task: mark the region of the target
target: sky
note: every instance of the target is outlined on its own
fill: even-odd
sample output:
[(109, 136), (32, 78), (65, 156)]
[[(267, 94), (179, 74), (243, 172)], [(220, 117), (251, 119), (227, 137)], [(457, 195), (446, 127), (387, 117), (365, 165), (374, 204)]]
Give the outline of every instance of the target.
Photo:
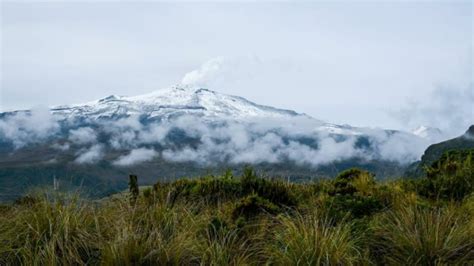
[(128, 2), (111, 1), (53, 2), (1, 1), (0, 111), (86, 102), (113, 94), (122, 95), (137, 95), (179, 84), (199, 85), (223, 93), (241, 96), (257, 103), (301, 112), (332, 123), (409, 130), (421, 125), (437, 127), (460, 135), (474, 120), (473, 53), (473, 9), (471, 1), (383, 1), (373, 2), (351, 1), (324, 2), (204, 3)]

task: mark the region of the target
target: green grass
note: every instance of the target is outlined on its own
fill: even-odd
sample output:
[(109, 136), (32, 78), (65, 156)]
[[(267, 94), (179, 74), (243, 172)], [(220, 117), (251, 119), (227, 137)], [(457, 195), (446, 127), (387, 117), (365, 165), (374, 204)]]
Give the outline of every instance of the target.
[[(197, 179), (185, 179), (169, 183), (159, 183), (152, 187), (141, 188), (136, 200), (130, 200), (130, 193), (123, 193), (97, 201), (89, 201), (79, 197), (50, 193), (38, 194), (23, 198), (12, 204), (0, 206), (0, 265), (474, 265), (474, 198), (472, 186), (461, 195), (449, 190), (458, 186), (457, 182), (472, 182), (471, 165), (464, 162), (462, 172), (436, 172), (435, 179), (410, 181), (402, 179), (378, 183), (370, 173), (358, 170), (345, 171), (334, 180), (324, 180), (306, 184), (293, 184), (281, 181), (259, 178), (249, 169), (239, 178), (227, 173), (222, 176), (210, 176)], [(440, 186), (427, 186), (431, 182)]]

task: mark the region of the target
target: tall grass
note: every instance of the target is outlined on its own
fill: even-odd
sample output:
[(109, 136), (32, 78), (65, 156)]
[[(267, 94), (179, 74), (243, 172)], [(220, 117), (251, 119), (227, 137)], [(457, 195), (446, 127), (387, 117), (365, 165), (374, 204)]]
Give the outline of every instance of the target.
[(466, 265), (474, 263), (474, 231), (472, 226), (474, 222), (473, 218), (459, 213), (456, 207), (452, 206), (448, 206), (443, 208), (423, 208), (415, 206), (406, 206), (383, 214), (375, 221), (373, 229), (375, 233), (375, 238), (372, 243), (377, 246), (373, 249), (378, 253), (378, 257), (384, 260), (386, 263), (396, 265)]
[(160, 205), (145, 206), (141, 205), (128, 206), (126, 200), (105, 208), (109, 211), (100, 215), (100, 220), (103, 225), (101, 262), (106, 265), (128, 265), (132, 264), (139, 265), (179, 265), (189, 264), (196, 260), (193, 250), (194, 238), (194, 234), (197, 230), (197, 217), (193, 216), (185, 209), (169, 209)]
[(0, 265), (382, 265), (474, 265), (474, 195), (451, 199), (426, 197), (416, 191), (417, 182), (396, 181), (383, 183), (376, 182), (370, 173), (358, 170), (346, 171), (334, 180), (326, 180), (311, 184), (287, 184), (280, 181), (258, 179), (253, 172), (247, 170), (244, 176), (239, 179), (231, 176), (202, 178), (155, 185), (153, 189), (145, 189), (131, 202), (125, 193), (97, 201), (83, 200), (76, 196), (53, 195), (25, 197), (14, 204), (0, 206)]
[(357, 237), (351, 236), (351, 223), (344, 221), (335, 225), (331, 220), (326, 217), (320, 217), (316, 212), (309, 215), (296, 214), (295, 216), (284, 215), (277, 218), (279, 225), (277, 229), (273, 232), (274, 242), (270, 247), (268, 255), (271, 261), (279, 265), (353, 265), (361, 260), (361, 253), (357, 244)]
[(99, 244), (97, 236), (99, 234), (95, 211), (86, 203), (80, 201), (76, 198), (65, 202), (59, 200), (51, 202), (43, 198), (27, 205), (13, 206), (0, 220), (0, 264), (45, 265), (66, 265), (90, 263), (99, 255)]

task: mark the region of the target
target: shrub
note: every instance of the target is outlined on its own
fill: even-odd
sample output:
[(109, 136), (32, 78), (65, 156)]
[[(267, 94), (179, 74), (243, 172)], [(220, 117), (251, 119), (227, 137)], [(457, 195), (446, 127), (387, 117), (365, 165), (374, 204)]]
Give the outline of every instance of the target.
[(352, 168), (342, 172), (335, 178), (334, 183), (334, 189), (329, 193), (333, 195), (339, 194), (342, 195), (353, 195), (355, 194), (370, 195), (375, 185), (374, 175), (366, 171), (361, 170), (356, 168)]
[[(297, 199), (291, 192), (287, 184), (283, 182), (275, 180), (270, 181), (256, 176), (252, 169), (246, 168), (243, 175), (240, 179), (235, 179), (229, 174), (218, 177), (211, 176), (194, 180), (186, 179), (177, 180), (171, 184), (171, 188), (169, 196), (169, 201), (173, 203), (180, 198), (191, 200), (194, 202), (202, 202), (213, 205), (230, 200), (235, 200), (248, 195), (255, 194), (279, 206), (297, 206)], [(155, 184), (155, 188), (159, 187)]]
[(361, 218), (365, 216), (369, 216), (381, 210), (385, 207), (379, 199), (373, 196), (368, 196), (364, 197), (360, 196), (342, 195), (337, 195), (327, 199), (325, 207), (329, 216), (338, 221), (346, 217), (348, 213), (354, 218)]
[(257, 177), (254, 171), (250, 168), (246, 168), (241, 178), (241, 187), (244, 195), (255, 194), (271, 202), (276, 205), (281, 206), (287, 206), (289, 207), (297, 205), (297, 200), (295, 196), (294, 196), (286, 183), (278, 180), (268, 180), (261, 178)]
[(430, 198), (453, 199), (459, 201), (474, 192), (474, 150), (467, 150), (463, 151), (451, 151), (444, 153), (440, 159), (434, 162), (431, 166), (426, 168), (427, 178), (420, 181), (419, 186), (421, 187), (420, 192), (423, 195)]
[(327, 193), (333, 197), (326, 198), (325, 206), (329, 216), (336, 220), (341, 220), (348, 214), (355, 218), (361, 218), (372, 214), (381, 210), (385, 207), (382, 200), (375, 196), (377, 190), (373, 174), (359, 169), (352, 168), (343, 172), (334, 179), (334, 188)]
[(243, 217), (247, 220), (253, 218), (262, 213), (273, 214), (280, 212), (280, 208), (268, 200), (261, 197), (255, 194), (253, 194), (241, 199), (237, 204), (232, 212), (232, 216), (234, 220), (238, 219), (239, 217)]
[(139, 195), (138, 177), (135, 175), (130, 175), (129, 178), (129, 184), (130, 200), (131, 204), (135, 204), (137, 199)]

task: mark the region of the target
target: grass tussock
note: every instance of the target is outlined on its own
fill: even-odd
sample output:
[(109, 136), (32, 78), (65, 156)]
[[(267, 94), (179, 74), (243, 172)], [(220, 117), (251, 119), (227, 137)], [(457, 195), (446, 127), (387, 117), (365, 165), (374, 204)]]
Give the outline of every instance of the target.
[(387, 264), (432, 265), (461, 265), (469, 261), (474, 263), (474, 231), (472, 227), (474, 221), (473, 217), (462, 214), (456, 207), (450, 206), (438, 209), (422, 208), (415, 206), (406, 206), (383, 214), (375, 220), (373, 229), (375, 232), (375, 242), (378, 246), (374, 250), (380, 249), (379, 257), (383, 259)]
[(356, 169), (346, 170), (333, 180), (322, 180), (307, 184), (292, 184), (277, 180), (260, 178), (250, 169), (245, 170), (243, 176), (235, 177), (229, 172), (221, 176), (210, 176), (197, 179), (184, 179), (168, 183), (158, 183), (153, 187), (140, 191), (135, 182), (131, 182), (130, 192), (95, 201), (51, 193), (23, 197), (12, 204), (0, 205), (0, 265), (474, 265), (474, 196), (472, 186), (474, 182), (472, 155), (470, 152), (464, 161), (458, 156), (445, 156), (428, 171), (427, 177), (416, 180), (399, 179), (380, 183), (368, 172)]
[(270, 245), (268, 254), (269, 260), (278, 265), (353, 265), (361, 260), (361, 254), (357, 242), (357, 238), (351, 234), (352, 223), (348, 222), (342, 222), (335, 225), (326, 217), (322, 217), (315, 213), (308, 215), (295, 214), (291, 216), (285, 215), (278, 217), (277, 221), (279, 225), (273, 233), (273, 238), (272, 245)]

